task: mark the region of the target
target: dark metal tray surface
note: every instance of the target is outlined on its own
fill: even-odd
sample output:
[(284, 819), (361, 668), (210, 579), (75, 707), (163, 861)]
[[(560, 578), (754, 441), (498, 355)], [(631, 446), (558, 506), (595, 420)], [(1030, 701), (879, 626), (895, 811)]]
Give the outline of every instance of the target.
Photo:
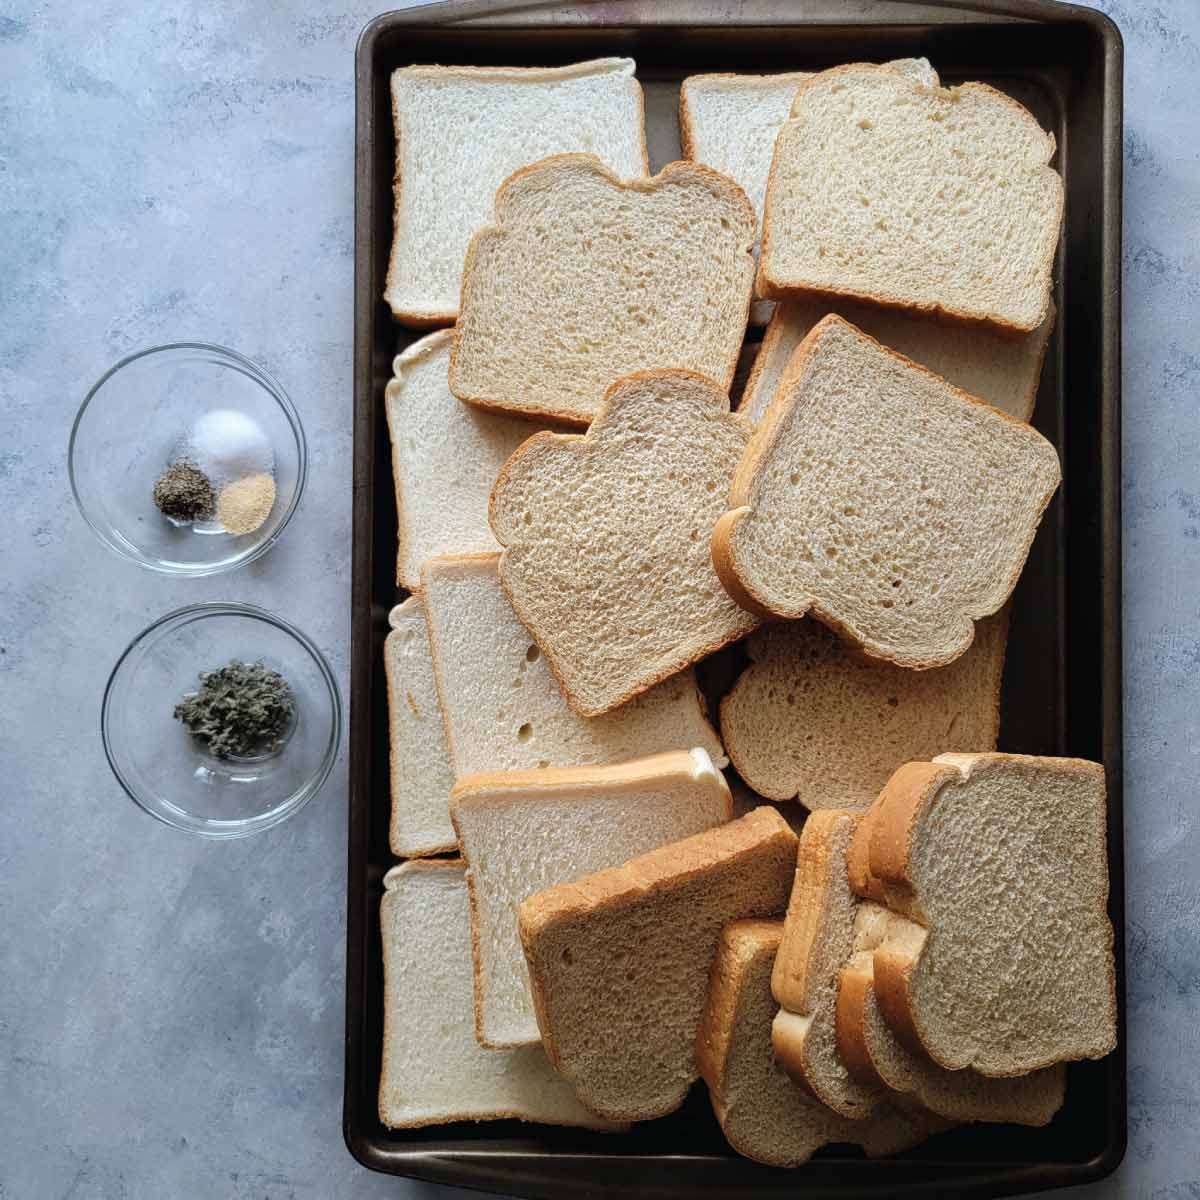
[[(896, 1196), (1001, 1196), (1082, 1183), (1113, 1171), (1126, 1144), (1121, 733), (1119, 411), (1122, 46), (1116, 26), (1095, 11), (1039, 0), (953, 4), (903, 0), (632, 3), (501, 5), (468, 0), (380, 16), (365, 27), (357, 51), (357, 106), (351, 731), (344, 1134), (352, 1154), (370, 1169), (529, 1197), (588, 1194), (848, 1197), (881, 1190)], [(1104, 1061), (1072, 1065), (1065, 1107), (1044, 1130), (980, 1124), (952, 1130), (897, 1158), (868, 1161), (849, 1148), (830, 1148), (795, 1172), (762, 1167), (730, 1152), (699, 1084), (680, 1112), (615, 1137), (503, 1121), (388, 1132), (376, 1115), (382, 1028), (382, 976), (379, 911), (383, 874), (393, 862), (388, 845), (388, 740), (382, 652), (388, 610), (402, 595), (394, 585), (395, 509), (382, 397), (394, 355), (417, 336), (395, 324), (381, 298), (392, 231), (393, 138), (388, 87), (390, 71), (408, 63), (556, 65), (609, 54), (634, 57), (645, 92), (652, 169), (679, 157), (677, 113), (680, 80), (697, 72), (774, 72), (924, 54), (947, 82), (982, 79), (1017, 97), (1058, 140), (1058, 166), (1066, 181), (1066, 214), (1055, 273), (1058, 320), (1042, 377), (1035, 424), (1059, 449), (1065, 481), (1038, 534), (1015, 598), (1002, 701), (1001, 749), (1100, 759), (1108, 775), (1111, 914), (1116, 932), (1121, 1046)]]

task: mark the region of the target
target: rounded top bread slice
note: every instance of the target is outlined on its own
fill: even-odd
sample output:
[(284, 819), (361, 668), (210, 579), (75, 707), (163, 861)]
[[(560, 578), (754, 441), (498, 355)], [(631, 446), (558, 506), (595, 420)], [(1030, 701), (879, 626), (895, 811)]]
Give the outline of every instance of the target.
[(1008, 608), (980, 622), (969, 650), (948, 666), (921, 673), (863, 658), (821, 624), (811, 620), (769, 623), (746, 640), (749, 663), (720, 704), (721, 737), (731, 761), (748, 784), (763, 797), (781, 801), (796, 799), (807, 808), (867, 808), (899, 764), (951, 749), (990, 750), (995, 746), (999, 723), (999, 700), (1007, 637)]
[(1045, 319), (1063, 208), (1063, 183), (1050, 164), (1056, 142), (1019, 103), (988, 85), (973, 82), (950, 88), (929, 87), (886, 67), (852, 64), (820, 73), (802, 85), (776, 142), (766, 197), (758, 290), (771, 299), (811, 291), (1031, 332)]
[(502, 469), (492, 492), (490, 512), (493, 531), (504, 548), (500, 561), (500, 580), (519, 618), (542, 650), (573, 708), (587, 718), (601, 715), (753, 629), (759, 622), (731, 599), (714, 573), (707, 543), (734, 470), (750, 438), (749, 422), (730, 412), (726, 393), (709, 379), (684, 370), (638, 372), (614, 383), (586, 435), (541, 433), (527, 441)]
[(584, 427), (592, 420), (611, 384), (620, 377), (650, 368), (683, 368), (703, 373), (728, 390), (742, 344), (754, 275), (755, 214), (743, 191), (731, 180), (700, 164), (675, 161), (650, 179), (621, 178), (591, 155), (567, 154), (549, 158), (513, 173), (496, 192), (496, 222), (473, 237), (464, 264), (461, 308), (451, 356), (450, 389), (461, 399), (479, 405)]
[(859, 900), (850, 887), (847, 871), (847, 854), (857, 821), (856, 814), (834, 809), (811, 813), (801, 831), (794, 882), (788, 905), (782, 940), (774, 964), (771, 983), (775, 1000), (781, 1006), (773, 1021), (772, 1036), (776, 1059), (793, 1079), (831, 1109), (849, 1119), (868, 1118), (884, 1098), (883, 1088), (852, 1075), (841, 1057), (836, 1034), (837, 974), (853, 951), (854, 926)]
[(999, 611), (1017, 582), (1038, 525), (1061, 477), (1057, 453), (1040, 434), (875, 341), (838, 316), (823, 318), (802, 341), (734, 476), (727, 510), (712, 533), (713, 565), (726, 588), (748, 610), (793, 619), (811, 613), (860, 647), (866, 655), (918, 670), (948, 664), (965, 652), (974, 635), (974, 621)]
[(712, 967), (706, 1004), (697, 1037), (696, 1058), (701, 1076), (705, 1079), (715, 1114), (730, 1145), (739, 1153), (768, 1165), (786, 1167), (800, 1166), (821, 1146), (836, 1143), (860, 1145), (870, 1157), (899, 1152), (914, 1145), (941, 1127), (927, 1116), (884, 1108), (868, 1119), (852, 1120), (842, 1117), (795, 1085), (772, 1057), (771, 1024), (776, 1008), (770, 989), (770, 975), (784, 924), (779, 920), (750, 919), (731, 922), (723, 930)]
[(996, 754), (944, 754), (931, 762), (906, 764), (892, 776), (870, 818), (869, 871), (879, 882), (891, 908), (909, 917), (917, 936), (885, 937), (873, 955), (875, 995), (889, 1026), (907, 1046), (951, 1070), (969, 1067), (989, 1076), (1014, 1076), (1058, 1062), (1103, 1057), (1116, 1045), (1116, 1011), (1113, 931), (1107, 914), (1106, 801), (1103, 767), (1085, 760)]
[(515, 169), (565, 151), (594, 153), (621, 175), (649, 174), (642, 92), (632, 59), (612, 57), (553, 67), (499, 67), (415, 65), (398, 68), (391, 75), (391, 102), (396, 143), (393, 236), (384, 296), (398, 321), (417, 327), (452, 323), (457, 315), (464, 255), (471, 236), (490, 220), (495, 190)]

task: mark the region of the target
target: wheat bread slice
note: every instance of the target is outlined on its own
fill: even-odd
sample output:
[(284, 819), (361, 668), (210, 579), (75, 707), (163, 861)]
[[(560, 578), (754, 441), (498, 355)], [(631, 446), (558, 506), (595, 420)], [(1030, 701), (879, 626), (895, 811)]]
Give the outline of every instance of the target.
[(491, 219), (495, 190), (517, 169), (556, 153), (593, 152), (621, 175), (649, 174), (642, 94), (631, 58), (605, 58), (552, 68), (409, 66), (393, 71), (390, 91), (397, 148), (394, 187), (394, 233), (384, 297), (398, 320), (417, 327), (451, 323), (458, 313), (462, 265), (470, 237)]
[(807, 808), (863, 809), (871, 804), (894, 770), (903, 763), (949, 750), (991, 750), (995, 747), (999, 723), (999, 698), (1007, 638), (1008, 608), (979, 622), (971, 647), (950, 665), (921, 673), (863, 658), (822, 625), (812, 620), (770, 623), (747, 639), (748, 665), (720, 703), (720, 726), (723, 745), (737, 771), (756, 792), (774, 801), (797, 800)]
[(885, 937), (873, 953), (875, 1000), (893, 1032), (910, 1049), (951, 1070), (969, 1067), (986, 1076), (1020, 1075), (1058, 1062), (1103, 1057), (1116, 1046), (1116, 1015), (1113, 931), (1107, 915), (1106, 800), (1103, 767), (1085, 760), (993, 754), (942, 754), (931, 762), (905, 764), (888, 781), (870, 822), (869, 867), (892, 909), (909, 918), (913, 927), (904, 938)]
[(475, 1025), (478, 1042), (493, 1049), (540, 1042), (517, 924), (519, 903), (554, 884), (566, 883), (726, 822), (732, 817), (729, 788), (704, 749), (658, 754), (619, 765), (539, 769), (468, 776), (456, 783), (449, 808), (467, 870), (471, 907), (472, 953), (475, 971)]
[(815, 292), (1029, 333), (1047, 316), (1052, 268), (1063, 212), (1063, 181), (1050, 165), (1056, 142), (1019, 103), (985, 84), (969, 83), (946, 89), (928, 86), (887, 67), (854, 64), (819, 73), (802, 85), (776, 141), (767, 187), (758, 289), (768, 299)]
[(759, 621), (732, 601), (713, 570), (708, 540), (751, 432), (749, 422), (730, 412), (727, 394), (709, 379), (685, 370), (639, 372), (614, 382), (586, 435), (543, 432), (527, 441), (504, 466), (492, 491), (490, 512), (493, 531), (503, 547), (499, 579), (516, 612), (544, 654), (572, 708), (587, 718), (602, 715), (755, 628)]
[(884, 1089), (851, 1074), (840, 1054), (836, 1026), (838, 973), (853, 951), (855, 917), (860, 901), (850, 887), (846, 862), (848, 848), (856, 826), (857, 814), (838, 810), (811, 812), (801, 831), (796, 868), (781, 941), (772, 972), (772, 991), (779, 1008), (771, 1028), (775, 1058), (794, 1081), (831, 1109), (850, 1120), (868, 1118), (884, 1099)]
[(836, 315), (828, 315), (806, 335), (735, 473), (727, 511), (713, 530), (712, 551), (717, 574), (737, 601), (752, 611), (794, 618), (811, 613), (874, 658), (917, 669), (945, 666), (964, 653), (974, 637), (974, 622), (1001, 609), (1015, 586), (1039, 522), (1061, 478), (1057, 453), (1041, 435), (884, 346)]
[(501, 588), (497, 570), (499, 555), (435, 557), (423, 565), (421, 590), (429, 627), (435, 679), (443, 715), (452, 770), (456, 778), (469, 774), (543, 767), (601, 765), (666, 751), (702, 747), (721, 768), (727, 761), (706, 713), (692, 670), (678, 673), (613, 712), (594, 718), (582, 718), (568, 705), (541, 652), (518, 619)]
[(382, 1067), (378, 1099), (379, 1118), (387, 1128), (411, 1128), (452, 1121), (513, 1118), (544, 1123), (607, 1129), (619, 1128), (587, 1111), (550, 1065), (539, 1045), (503, 1052), (483, 1050), (475, 1041), (472, 1020), (472, 975), (467, 888), (461, 860), (413, 860), (387, 872), (380, 909), (384, 982)]
[(388, 844), (397, 857), (413, 857), (455, 850), (456, 842), (447, 807), (453, 783), (441, 711), (432, 666), (424, 607), (419, 597), (413, 595), (393, 608), (389, 616), (390, 631), (384, 641), (384, 662), (389, 714), (389, 765), (391, 808)]
[[(773, 74), (703, 73), (685, 78), (680, 89), (679, 124), (683, 158), (704, 164), (734, 180), (746, 194), (756, 212), (756, 247), (761, 234), (763, 208), (776, 135), (789, 116), (798, 88), (813, 76), (810, 71)], [(939, 78), (925, 58), (894, 61), (891, 66), (928, 84), (936, 84)], [(751, 305), (751, 324), (762, 324), (770, 319), (772, 304), (759, 302)]]
[(538, 430), (536, 425), (462, 403), (450, 392), (447, 378), (452, 331), (441, 330), (421, 338), (393, 360), (393, 376), (385, 388), (385, 408), (392, 448), (392, 465), (397, 508), (397, 552), (396, 583), (412, 591), (419, 587), (421, 561), (439, 555), (498, 551), (487, 517), (488, 498), (497, 473), (520, 444)]
[(921, 1115), (885, 1109), (864, 1120), (850, 1120), (838, 1115), (797, 1086), (773, 1060), (770, 1027), (777, 1007), (770, 992), (770, 975), (784, 924), (779, 920), (749, 919), (731, 922), (723, 929), (713, 963), (706, 1002), (697, 1037), (696, 1058), (698, 1068), (708, 1087), (713, 1110), (731, 1147), (742, 1155), (771, 1166), (796, 1167), (807, 1161), (818, 1148), (832, 1143), (858, 1144), (871, 1157), (895, 1153), (917, 1144), (938, 1127)]
[(593, 419), (608, 388), (620, 377), (651, 368), (683, 368), (704, 374), (728, 391), (742, 344), (753, 279), (754, 210), (733, 181), (697, 163), (675, 162), (650, 179), (621, 178), (593, 156), (575, 154), (550, 158), (514, 173), (496, 193), (496, 222), (473, 237), (464, 266), (461, 312), (456, 327), (449, 374), (451, 390), (461, 399), (490, 408), (583, 426)]
[(1031, 333), (1014, 337), (981, 326), (950, 329), (932, 319), (851, 301), (820, 298), (794, 298), (777, 305), (736, 410), (755, 422), (760, 420), (775, 393), (794, 352), (813, 326), (833, 311), (880, 342), (947, 379), (952, 384), (1024, 422), (1032, 419), (1043, 363), (1055, 319), (1053, 302), (1044, 321)]
[(881, 1014), (874, 992), (873, 950), (888, 933), (895, 937), (894, 924), (907, 920), (872, 902), (864, 901), (856, 916), (855, 951), (839, 975), (836, 1014), (838, 1051), (851, 1074), (865, 1083), (888, 1089), (897, 1104), (914, 1104), (954, 1122), (986, 1121), (1041, 1126), (1047, 1124), (1062, 1105), (1065, 1094), (1066, 1072), (1062, 1063), (1010, 1078), (989, 1078), (970, 1069), (948, 1070), (934, 1063), (927, 1055), (911, 1053), (895, 1035)]
[(697, 1075), (695, 1040), (706, 997), (709, 970), (723, 926), (738, 918), (775, 915), (785, 906), (795, 863), (796, 837), (776, 811), (764, 808), (736, 821), (658, 849), (620, 866), (539, 893), (520, 905), (519, 930), (530, 974), (535, 1011), (547, 1054), (587, 1107), (611, 1120), (645, 1120), (678, 1109)]

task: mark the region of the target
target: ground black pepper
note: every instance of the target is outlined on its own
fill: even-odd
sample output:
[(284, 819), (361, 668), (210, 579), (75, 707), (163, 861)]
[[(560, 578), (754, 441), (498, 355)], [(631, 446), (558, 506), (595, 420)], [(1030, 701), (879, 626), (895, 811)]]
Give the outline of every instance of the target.
[(208, 477), (193, 464), (186, 461), (179, 461), (168, 466), (159, 477), (154, 486), (154, 503), (165, 516), (181, 521), (203, 520), (212, 516), (216, 499), (213, 487)]
[(248, 664), (234, 658), (227, 666), (201, 673), (199, 692), (185, 696), (172, 713), (217, 758), (243, 757), (273, 752), (281, 745), (295, 710), (292, 690), (282, 675), (259, 662)]

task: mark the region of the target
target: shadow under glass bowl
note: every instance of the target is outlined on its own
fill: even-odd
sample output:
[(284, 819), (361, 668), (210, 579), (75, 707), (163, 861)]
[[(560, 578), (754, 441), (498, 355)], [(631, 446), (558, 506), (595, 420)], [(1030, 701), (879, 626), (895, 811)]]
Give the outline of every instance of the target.
[[(80, 407), (70, 435), (68, 465), (73, 494), (83, 517), (99, 538), (114, 551), (148, 569), (173, 575), (204, 576), (232, 570), (261, 556), (278, 540), (299, 502), (305, 482), (307, 459), (305, 436), (297, 412), (281, 386), (261, 368), (235, 351), (202, 342), (180, 342), (147, 349), (119, 361), (95, 383)], [(158, 511), (153, 496), (155, 482), (180, 448), (193, 424), (206, 413), (229, 408), (253, 419), (266, 435), (274, 453), (275, 502), (264, 523), (251, 533), (234, 536), (212, 521), (177, 527)]]
[[(297, 812), (321, 789), (333, 766), (341, 737), (342, 715), (337, 684), (322, 654), (303, 633), (263, 609), (240, 603), (202, 603), (168, 613), (137, 636), (116, 663), (105, 690), (101, 718), (103, 743), (112, 771), (131, 798), (147, 813), (174, 827), (213, 838), (240, 837), (269, 828)], [(220, 761), (173, 716), (174, 705), (199, 688), (199, 674), (226, 665), (234, 658), (249, 663), (260, 661), (281, 674), (291, 686), (296, 714), (280, 748), (272, 754)]]

